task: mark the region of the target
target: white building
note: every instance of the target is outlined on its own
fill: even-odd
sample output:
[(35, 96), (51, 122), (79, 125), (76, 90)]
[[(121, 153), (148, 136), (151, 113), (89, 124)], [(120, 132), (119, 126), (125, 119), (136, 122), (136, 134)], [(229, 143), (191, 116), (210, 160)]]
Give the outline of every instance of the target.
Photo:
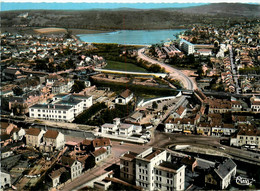
[(235, 177), (236, 173), (236, 170), (237, 166), (231, 158), (227, 159), (222, 163), (217, 166), (215, 167), (217, 168), (211, 169), (211, 171), (207, 174), (205, 176), (205, 181), (206, 185), (211, 185), (215, 187), (216, 189), (220, 189), (223, 190), (227, 188), (231, 182), (231, 179)]
[(36, 128), (30, 128), (26, 133), (26, 145), (35, 147), (39, 147), (42, 140), (43, 135), (45, 132), (44, 130)]
[(77, 160), (74, 159), (70, 157), (62, 156), (60, 160), (60, 164), (66, 168), (69, 169), (71, 175), (71, 179), (73, 180), (78, 177), (82, 174), (83, 167), (82, 163)]
[(194, 45), (193, 44), (189, 42), (184, 39), (181, 39), (179, 46), (180, 46), (181, 50), (182, 50), (188, 54), (193, 54), (195, 52)]
[(63, 81), (55, 81), (52, 86), (52, 93), (54, 94), (58, 94), (68, 92), (70, 91), (72, 86), (73, 86), (74, 82), (73, 80), (67, 79)]
[(58, 150), (63, 148), (65, 144), (65, 138), (64, 134), (63, 134), (60, 132), (53, 130), (47, 130), (47, 131), (43, 136), (43, 142), (45, 146), (49, 146), (53, 147)]
[(116, 97), (115, 102), (117, 104), (126, 105), (127, 103), (133, 99), (133, 93), (128, 89), (126, 90), (122, 93)]
[(72, 122), (74, 120), (75, 114), (73, 106), (65, 105), (61, 105), (43, 104), (35, 104), (29, 108), (29, 117), (39, 119), (51, 120), (60, 121)]
[(185, 174), (185, 165), (179, 165), (175, 164), (166, 161), (167, 159), (167, 154), (165, 150), (160, 150), (152, 148), (149, 148), (135, 157), (136, 163), (136, 169), (135, 167), (136, 175), (135, 173), (136, 179), (136, 186), (140, 186), (146, 190), (184, 190)]
[(128, 137), (134, 135), (132, 134), (137, 134), (141, 133), (142, 129), (142, 127), (141, 126), (137, 126), (132, 124), (122, 123), (120, 122), (120, 118), (116, 118), (113, 120), (113, 124), (109, 124), (107, 123), (102, 125), (101, 128), (101, 132), (104, 134), (119, 135), (124, 137)]
[(11, 178), (10, 174), (6, 173), (1, 171), (0, 175), (1, 177), (1, 183), (0, 181), (1, 186), (1, 190), (5, 190), (3, 189), (7, 188), (11, 187)]

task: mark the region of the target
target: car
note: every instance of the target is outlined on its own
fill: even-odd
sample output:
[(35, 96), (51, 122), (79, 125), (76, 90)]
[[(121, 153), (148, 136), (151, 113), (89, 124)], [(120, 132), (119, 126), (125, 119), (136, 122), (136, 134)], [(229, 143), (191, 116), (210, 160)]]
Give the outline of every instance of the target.
[(223, 147), (219, 147), (219, 149), (225, 150), (225, 148)]
[(121, 143), (120, 141), (120, 145), (123, 145), (124, 144), (123, 140)]

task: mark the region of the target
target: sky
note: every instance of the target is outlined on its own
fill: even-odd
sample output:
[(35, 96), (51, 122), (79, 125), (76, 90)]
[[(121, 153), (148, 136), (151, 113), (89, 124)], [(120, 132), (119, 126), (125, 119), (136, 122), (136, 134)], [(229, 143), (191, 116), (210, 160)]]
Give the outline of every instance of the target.
[[(131, 0), (131, 3), (103, 3), (106, 2), (130, 2), (126, 0), (67, 0), (36, 0), (32, 1), (28, 0), (1, 0), (1, 11), (18, 10), (40, 9), (55, 10), (79, 10), (102, 9), (111, 9), (126, 8), (145, 9), (168, 8), (182, 8), (194, 6), (198, 6), (216, 2), (247, 2), (243, 0), (195, 0), (191, 1), (191, 0), (182, 1), (183, 3), (176, 3), (176, 0), (156, 0), (158, 1), (152, 0)], [(253, 2), (251, 0), (252, 4), (258, 4)], [(137, 3), (139, 2), (146, 2), (144, 3)], [(155, 1), (157, 3), (151, 3)], [(95, 3), (100, 2), (102, 3)], [(197, 3), (190, 3), (195, 2)]]

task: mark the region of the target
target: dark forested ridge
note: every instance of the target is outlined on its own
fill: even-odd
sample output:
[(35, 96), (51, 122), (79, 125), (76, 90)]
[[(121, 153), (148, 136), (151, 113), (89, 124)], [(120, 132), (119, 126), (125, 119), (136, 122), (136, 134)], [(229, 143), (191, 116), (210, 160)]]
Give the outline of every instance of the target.
[[(73, 11), (59, 10), (34, 10), (4, 11), (0, 13), (1, 17), (1, 24), (2, 28), (22, 25), (30, 27), (53, 27), (76, 28), (82, 29), (103, 30), (128, 29), (132, 30), (137, 29), (161, 29), (184, 28), (189, 28), (195, 24), (207, 24), (224, 25), (227, 21), (230, 23), (240, 22), (250, 18), (251, 17), (260, 17), (260, 5), (233, 3), (216, 3), (202, 6), (178, 9), (152, 9), (148, 10), (130, 9), (100, 10)], [(20, 18), (18, 15), (27, 12), (30, 14), (27, 18)]]

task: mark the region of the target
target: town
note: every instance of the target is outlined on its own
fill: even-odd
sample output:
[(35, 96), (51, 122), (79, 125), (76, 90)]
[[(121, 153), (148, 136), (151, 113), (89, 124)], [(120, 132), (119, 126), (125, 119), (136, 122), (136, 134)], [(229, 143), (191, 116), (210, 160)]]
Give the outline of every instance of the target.
[[(178, 35), (176, 39), (148, 46), (87, 43), (82, 41), (76, 36), (67, 32), (51, 33), (39, 30), (32, 34), (5, 32), (1, 34), (1, 190), (144, 190), (193, 190), (260, 189), (260, 77), (259, 20), (235, 24), (227, 28), (211, 25), (204, 26), (198, 25)], [(29, 17), (25, 14), (18, 17)]]

